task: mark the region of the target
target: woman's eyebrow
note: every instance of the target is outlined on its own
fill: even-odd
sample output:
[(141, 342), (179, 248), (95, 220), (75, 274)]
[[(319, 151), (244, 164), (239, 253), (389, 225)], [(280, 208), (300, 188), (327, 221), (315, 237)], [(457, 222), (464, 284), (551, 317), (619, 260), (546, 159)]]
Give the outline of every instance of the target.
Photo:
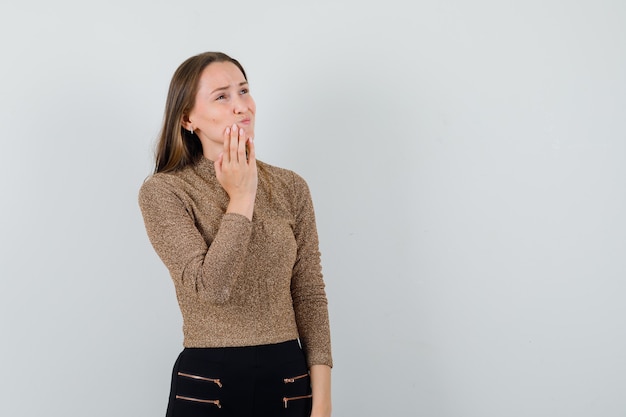
[[(216, 93), (214, 92), (226, 90), (230, 88), (230, 85), (226, 86), (217, 88), (210, 93), (211, 94)], [(242, 82), (237, 85), (240, 87), (248, 84), (247, 80)]]

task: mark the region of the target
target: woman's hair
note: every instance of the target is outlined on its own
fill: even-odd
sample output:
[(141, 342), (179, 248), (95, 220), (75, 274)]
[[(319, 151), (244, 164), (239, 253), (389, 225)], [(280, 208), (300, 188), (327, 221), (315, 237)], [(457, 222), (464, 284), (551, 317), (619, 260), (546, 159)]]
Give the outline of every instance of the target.
[(169, 88), (164, 115), (163, 123), (156, 149), (155, 173), (176, 171), (196, 162), (202, 157), (202, 145), (197, 135), (188, 131), (182, 127), (183, 118), (190, 113), (194, 105), (200, 77), (204, 69), (213, 62), (230, 62), (236, 65), (241, 71), (247, 81), (247, 77), (243, 67), (238, 61), (221, 52), (206, 52), (189, 58), (180, 65), (173, 75)]

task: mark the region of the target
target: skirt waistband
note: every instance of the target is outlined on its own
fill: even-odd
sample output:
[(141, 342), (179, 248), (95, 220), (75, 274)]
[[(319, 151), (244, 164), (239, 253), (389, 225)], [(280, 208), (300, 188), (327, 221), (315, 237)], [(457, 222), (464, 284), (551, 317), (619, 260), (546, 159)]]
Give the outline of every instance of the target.
[(216, 362), (224, 361), (229, 362), (235, 362), (251, 364), (256, 362), (264, 363), (273, 362), (278, 363), (301, 359), (304, 356), (299, 343), (296, 339), (289, 341), (273, 344), (237, 347), (185, 348), (180, 355), (197, 360)]

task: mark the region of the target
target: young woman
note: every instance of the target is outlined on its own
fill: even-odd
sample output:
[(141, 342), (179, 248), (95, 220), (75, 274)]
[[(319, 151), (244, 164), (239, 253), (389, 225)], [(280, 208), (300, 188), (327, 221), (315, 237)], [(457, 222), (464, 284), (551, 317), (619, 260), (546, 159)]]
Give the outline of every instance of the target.
[(139, 193), (139, 202), (150, 241), (172, 276), (183, 319), (184, 347), (174, 366), (167, 416), (331, 416), (330, 379), (332, 363), (327, 303), (321, 269), (313, 205), (306, 182), (294, 172), (256, 161), (254, 138), (256, 105), (250, 94), (246, 73), (238, 61), (222, 53), (208, 52), (186, 59), (175, 72), (170, 84), (162, 129), (157, 147), (155, 173), (144, 182)]

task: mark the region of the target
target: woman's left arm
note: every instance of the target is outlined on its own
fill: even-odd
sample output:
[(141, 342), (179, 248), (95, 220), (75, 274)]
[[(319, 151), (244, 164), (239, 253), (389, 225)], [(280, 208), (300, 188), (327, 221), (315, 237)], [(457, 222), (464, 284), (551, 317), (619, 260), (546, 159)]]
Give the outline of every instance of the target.
[(297, 245), (297, 252), (291, 280), (291, 292), (295, 317), (301, 344), (306, 356), (309, 369), (314, 365), (322, 365), (333, 366), (332, 360), (329, 319), (328, 314), (328, 305), (322, 273), (317, 231), (313, 206), (309, 188), (305, 181), (294, 172), (293, 177), (294, 208), (295, 218), (293, 229)]
[(313, 399), (311, 417), (330, 417), (332, 408), (331, 403), (331, 368), (326, 365), (313, 365), (310, 369), (310, 376)]
[(321, 271), (321, 265), (318, 239), (313, 206), (308, 186), (302, 178), (294, 174), (293, 178), (294, 192), (295, 216), (294, 233), (298, 245), (296, 261), (293, 270), (291, 289), (293, 303), (300, 340), (308, 362), (313, 400), (311, 417), (329, 417), (331, 413), (331, 374), (332, 360), (327, 302), (324, 282)]

